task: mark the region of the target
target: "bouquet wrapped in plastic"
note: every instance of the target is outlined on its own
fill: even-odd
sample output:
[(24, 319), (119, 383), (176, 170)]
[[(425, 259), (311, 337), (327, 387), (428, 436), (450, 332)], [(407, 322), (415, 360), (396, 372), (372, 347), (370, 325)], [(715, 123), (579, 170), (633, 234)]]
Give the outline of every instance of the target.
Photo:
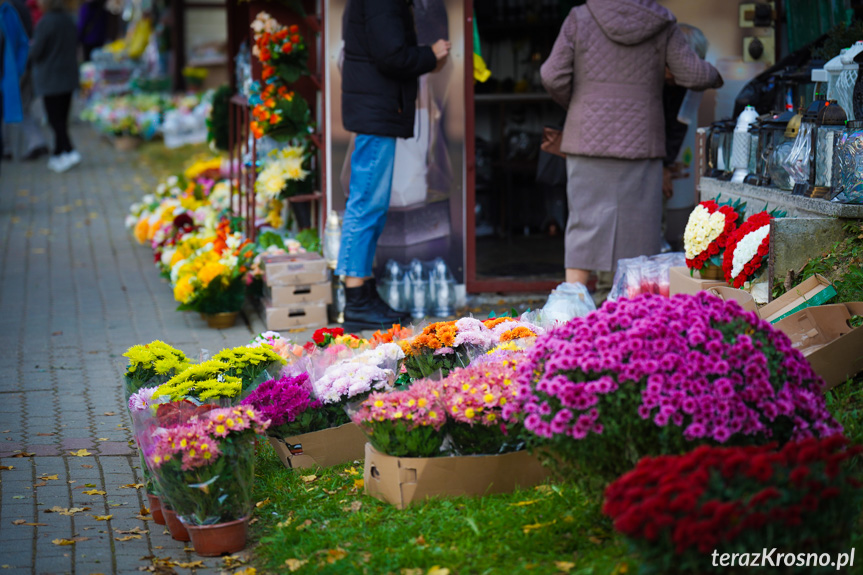
[(249, 406), (212, 409), (202, 414), (193, 415), (183, 422), (155, 429), (152, 451), (148, 458), (148, 463), (156, 476), (162, 496), (185, 523), (193, 525), (213, 525), (243, 519), (250, 515), (252, 508), (252, 489), (254, 478), (254, 434), (264, 434), (269, 423), (258, 411)]
[(145, 387), (156, 387), (166, 382), (179, 373), (185, 370), (191, 363), (183, 352), (159, 340), (155, 340), (149, 344), (132, 346), (123, 354), (129, 361), (124, 377), (125, 396), (127, 401), (135, 393)]

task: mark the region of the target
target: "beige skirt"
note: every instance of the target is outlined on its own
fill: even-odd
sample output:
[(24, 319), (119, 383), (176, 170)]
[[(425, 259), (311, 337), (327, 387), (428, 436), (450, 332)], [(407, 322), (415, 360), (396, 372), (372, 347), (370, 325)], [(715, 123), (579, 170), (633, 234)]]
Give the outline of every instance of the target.
[(618, 259), (657, 254), (661, 247), (662, 182), (662, 159), (632, 160), (578, 156), (567, 156), (567, 191), (569, 210), (565, 239), (565, 267), (570, 268), (600, 271), (615, 271)]

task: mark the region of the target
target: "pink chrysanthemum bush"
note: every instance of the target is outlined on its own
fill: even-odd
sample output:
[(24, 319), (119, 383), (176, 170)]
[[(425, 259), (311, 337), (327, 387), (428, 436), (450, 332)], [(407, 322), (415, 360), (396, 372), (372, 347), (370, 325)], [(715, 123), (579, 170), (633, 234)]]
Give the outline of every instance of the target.
[(478, 363), (465, 368), (454, 369), (441, 383), (442, 397), (448, 420), (446, 428), (455, 451), (461, 455), (482, 454), (493, 454), (516, 450), (520, 447), (521, 438), (516, 397), (517, 387), (515, 381), (518, 355), (513, 354), (497, 362)]
[(253, 439), (256, 434), (264, 434), (270, 422), (250, 405), (213, 409), (189, 418), (183, 423), (157, 429), (154, 434), (154, 445), (148, 456), (148, 463), (156, 477), (160, 494), (183, 521), (195, 525), (210, 525), (240, 519), (250, 514), (254, 473), (254, 450)]
[(439, 383), (427, 380), (419, 380), (407, 389), (387, 393), (375, 392), (362, 402), (352, 418), (368, 436), (371, 443), (379, 452), (398, 457), (431, 457), (439, 454), (445, 437), (443, 426), (446, 420), (445, 408), (441, 401)]
[(792, 347), (789, 339), (755, 314), (744, 312), (736, 302), (727, 302), (703, 292), (694, 296), (677, 295), (671, 298), (649, 295), (605, 304), (600, 310), (555, 328), (539, 338), (519, 367), (519, 399), (531, 445), (551, 452), (573, 477), (593, 477), (608, 482), (630, 469), (645, 455), (681, 454), (700, 444), (749, 445), (830, 436), (841, 432), (841, 427), (827, 411), (821, 390), (822, 382), (802, 355)]
[[(863, 491), (849, 464), (851, 459), (861, 451), (859, 446), (850, 447), (841, 434), (822, 439), (811, 438), (787, 443), (780, 451), (773, 446), (723, 447), (701, 446), (684, 455), (649, 457), (641, 460), (635, 468), (611, 484), (605, 492), (604, 513), (613, 519), (615, 529), (623, 534), (642, 558), (644, 572), (669, 574), (700, 573), (749, 573), (756, 564), (754, 557), (766, 549), (770, 561), (781, 569), (773, 569), (758, 556), (757, 563), (775, 572), (807, 574), (821, 572), (817, 567), (826, 564), (851, 547), (851, 534), (858, 517)], [(733, 567), (729, 560), (732, 553), (738, 554)]]

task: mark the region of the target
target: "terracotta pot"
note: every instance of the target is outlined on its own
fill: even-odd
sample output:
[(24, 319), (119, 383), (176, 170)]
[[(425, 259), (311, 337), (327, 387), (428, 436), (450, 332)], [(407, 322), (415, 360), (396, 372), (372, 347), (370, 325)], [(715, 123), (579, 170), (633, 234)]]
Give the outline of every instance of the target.
[(166, 523), (162, 508), (161, 501), (159, 497), (148, 493), (147, 496), (149, 502), (150, 510), (151, 515), (156, 524), (165, 525)]
[(224, 329), (232, 327), (235, 323), (239, 312), (235, 311), (236, 312), (226, 312), (211, 314), (202, 314), (202, 317), (206, 320), (208, 327), (216, 329)]
[(164, 507), (162, 509), (166, 524), (173, 539), (180, 541), (186, 542), (190, 541), (190, 536), (185, 525), (180, 520), (176, 513), (172, 510)]
[(138, 148), (141, 142), (140, 138), (132, 136), (118, 136), (113, 139), (115, 149), (122, 151), (130, 151)]
[(707, 266), (698, 271), (701, 279), (710, 280), (724, 280), (724, 273), (721, 267), (713, 264), (708, 264)]
[(198, 555), (209, 557), (235, 553), (241, 551), (246, 546), (248, 517), (244, 517), (238, 520), (212, 525), (199, 526), (191, 525), (187, 526), (195, 551)]

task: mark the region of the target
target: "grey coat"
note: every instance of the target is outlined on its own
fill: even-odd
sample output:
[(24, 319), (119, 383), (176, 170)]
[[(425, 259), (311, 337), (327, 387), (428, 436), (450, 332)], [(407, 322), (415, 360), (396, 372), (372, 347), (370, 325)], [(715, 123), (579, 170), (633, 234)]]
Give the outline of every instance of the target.
[(653, 0), (587, 0), (586, 4), (573, 8), (563, 25), (549, 57), (540, 70), (543, 84), (555, 101), (568, 110), (560, 149), (566, 154), (608, 158), (631, 159), (664, 158), (665, 142), (662, 94), (666, 65), (670, 69), (678, 85), (697, 90), (722, 86), (722, 79), (714, 67), (699, 58), (689, 46), (673, 15)]
[(77, 29), (71, 17), (64, 11), (51, 11), (44, 14), (36, 26), (30, 50), (30, 57), (33, 67), (33, 81), (36, 94), (40, 96), (64, 94), (74, 92), (79, 86), (77, 51)]

